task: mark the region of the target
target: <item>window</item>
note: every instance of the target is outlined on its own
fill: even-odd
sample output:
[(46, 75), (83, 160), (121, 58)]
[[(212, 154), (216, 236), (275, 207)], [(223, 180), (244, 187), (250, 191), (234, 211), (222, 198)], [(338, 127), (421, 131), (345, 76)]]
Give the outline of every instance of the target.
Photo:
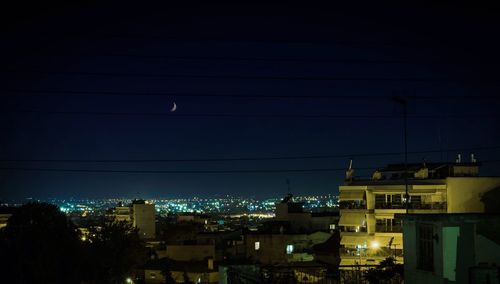
[(255, 250), (259, 250), (260, 248), (260, 242), (255, 242), (254, 245)]
[(330, 224), (329, 227), (330, 230), (335, 230), (336, 227), (335, 224)]
[(396, 195), (392, 195), (392, 203), (399, 204), (403, 203), (402, 202), (402, 198), (401, 194), (394, 194)]
[(378, 208), (383, 208), (383, 207), (385, 203), (385, 198), (386, 198), (384, 194), (375, 194), (375, 207)]
[(430, 271), (434, 271), (434, 249), (433, 244), (434, 240), (433, 235), (433, 228), (432, 224), (419, 224), (417, 230), (417, 268), (423, 270)]
[(292, 254), (294, 250), (294, 246), (292, 245), (287, 245), (286, 248), (286, 253), (288, 254)]
[(414, 196), (410, 196), (410, 202), (413, 204), (421, 204), (422, 198), (422, 196), (416, 195), (412, 195)]

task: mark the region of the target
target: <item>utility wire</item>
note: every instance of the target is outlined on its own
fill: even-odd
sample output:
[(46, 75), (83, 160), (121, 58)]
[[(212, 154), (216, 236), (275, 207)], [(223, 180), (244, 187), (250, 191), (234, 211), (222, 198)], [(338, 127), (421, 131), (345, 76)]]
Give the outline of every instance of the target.
[[(42, 95), (70, 95), (93, 96), (147, 96), (170, 97), (213, 97), (261, 99), (303, 99), (340, 100), (392, 100), (395, 96), (387, 95), (317, 95), (313, 94), (307, 95), (277, 95), (255, 94), (241, 94), (203, 93), (173, 92), (150, 92), (146, 91), (142, 92), (104, 91), (92, 91), (70, 90), (13, 89), (0, 90), (5, 95), (11, 94), (20, 95), (29, 95), (33, 96)], [(472, 96), (454, 95), (425, 96), (421, 95), (405, 95), (404, 99), (415, 100), (468, 100), (491, 99), (500, 100), (499, 96), (495, 95), (476, 95)]]
[[(235, 161), (258, 161), (281, 160), (296, 160), (319, 159), (344, 158), (365, 157), (390, 156), (395, 156), (405, 154), (401, 152), (374, 152), (370, 153), (335, 154), (319, 155), (284, 156), (251, 157), (219, 158), (208, 158), (202, 159), (198, 158), (190, 159), (186, 158), (182, 159), (0, 159), (0, 162), (60, 162), (83, 163), (138, 163), (161, 162), (212, 162)], [(408, 154), (422, 154), (429, 153), (452, 152), (457, 152), (476, 151), (500, 149), (500, 146), (492, 146), (490, 147), (451, 148), (449, 149), (435, 150), (409, 151)]]
[[(307, 173), (308, 172), (318, 172), (341, 171), (345, 171), (345, 168), (325, 168), (303, 169), (288, 169), (266, 170), (257, 169), (247, 170), (120, 170), (98, 169), (75, 169), (53, 168), (37, 168), (15, 167), (0, 167), (0, 170), (17, 171), (30, 171), (53, 172), (70, 172), (93, 173), (134, 173), (157, 174), (205, 174), (215, 174), (222, 173), (220, 174), (241, 173), (278, 173), (301, 172)], [(360, 169), (364, 169), (368, 170), (373, 168), (357, 168)]]
[(179, 78), (202, 79), (224, 79), (247, 80), (261, 80), (284, 81), (394, 81), (417, 82), (425, 82), (429, 81), (434, 82), (440, 82), (445, 80), (443, 78), (431, 77), (386, 77), (340, 76), (294, 76), (286, 75), (274, 76), (270, 75), (266, 76), (258, 75), (222, 75), (198, 74), (152, 73), (136, 73), (114, 72), (96, 72), (74, 71), (51, 71), (37, 70), (5, 69), (0, 71), (0, 73), (27, 73), (53, 75), (78, 76), (114, 77), (127, 78)]
[(294, 64), (298, 63), (315, 64), (406, 64), (422, 65), (427, 64), (457, 64), (466, 63), (497, 64), (493, 62), (466, 61), (462, 59), (458, 60), (435, 60), (429, 61), (421, 60), (399, 59), (349, 59), (327, 58), (322, 59), (318, 58), (265, 57), (253, 56), (249, 56), (245, 57), (241, 56), (205, 56), (167, 55), (155, 54), (119, 53), (98, 54), (86, 53), (77, 53), (75, 54), (65, 54), (45, 55), (48, 57), (106, 57), (131, 58), (160, 59), (182, 61), (213, 61), (252, 62), (290, 63)]
[[(345, 171), (347, 168), (322, 168), (300, 169), (287, 169), (265, 170), (261, 169), (241, 170), (122, 170), (100, 169), (76, 169), (54, 168), (37, 168), (15, 167), (0, 167), (0, 170), (9, 171), (41, 172), (77, 173), (116, 173), (139, 174), (250, 174), (255, 173), (259, 174), (286, 173), (304, 173), (327, 172), (332, 172)], [(382, 167), (361, 167), (355, 169), (360, 170), (372, 170), (378, 168), (384, 168)], [(500, 162), (500, 160), (490, 160), (481, 162), (488, 163)]]
[[(2, 113), (10, 113), (15, 114), (19, 113), (24, 114), (60, 115), (85, 115), (108, 116), (154, 116), (168, 118), (185, 118), (194, 117), (217, 118), (298, 118), (321, 119), (362, 119), (366, 118), (389, 119), (401, 118), (401, 115), (341, 115), (319, 114), (315, 115), (301, 114), (231, 114), (209, 113), (190, 113), (144, 112), (107, 112), (85, 111), (53, 111), (31, 110), (1, 110)], [(412, 115), (407, 118), (442, 118), (452, 119), (455, 118), (491, 118), (496, 119), (500, 118), (500, 114), (469, 114), (463, 113), (461, 114), (439, 115)]]

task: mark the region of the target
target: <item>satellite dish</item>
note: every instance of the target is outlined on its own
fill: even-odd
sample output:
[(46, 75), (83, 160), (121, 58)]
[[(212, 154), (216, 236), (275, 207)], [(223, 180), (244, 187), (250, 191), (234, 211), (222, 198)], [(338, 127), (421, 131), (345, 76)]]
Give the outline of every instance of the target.
[(174, 101), (172, 108), (171, 107), (170, 112), (175, 112), (177, 110), (177, 106), (175, 102)]

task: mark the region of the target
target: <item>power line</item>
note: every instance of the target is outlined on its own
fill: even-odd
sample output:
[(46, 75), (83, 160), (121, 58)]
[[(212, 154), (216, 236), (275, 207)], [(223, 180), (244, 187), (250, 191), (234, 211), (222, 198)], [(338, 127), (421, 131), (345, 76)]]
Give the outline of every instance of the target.
[[(362, 119), (366, 118), (389, 119), (401, 118), (401, 115), (342, 115), (320, 114), (316, 115), (302, 114), (232, 114), (210, 113), (178, 113), (156, 112), (106, 112), (84, 111), (54, 111), (32, 110), (2, 110), (3, 113), (12, 113), (52, 115), (85, 115), (108, 116), (117, 116), (121, 117), (130, 116), (152, 116), (168, 118), (187, 118), (191, 117), (220, 118), (298, 118), (321, 119)], [(496, 119), (500, 118), (500, 114), (471, 114), (463, 113), (461, 114), (439, 115), (412, 115), (407, 118), (431, 118), (429, 119), (446, 118), (450, 119), (457, 118), (491, 118)]]
[[(114, 173), (121, 174), (119, 173), (132, 174), (262, 174), (285, 173), (307, 173), (330, 172), (346, 171), (346, 168), (321, 168), (299, 169), (287, 169), (265, 170), (261, 169), (241, 170), (122, 170), (100, 169), (75, 169), (53, 168), (37, 168), (15, 167), (0, 167), (0, 170), (9, 171), (38, 172), (76, 173)], [(356, 170), (372, 170), (378, 168), (384, 168), (382, 167), (360, 167)], [(500, 162), (500, 160), (486, 160), (481, 163), (493, 163)]]
[[(170, 97), (214, 97), (235, 98), (264, 99), (310, 99), (333, 100), (379, 100), (384, 99), (388, 100), (393, 99), (394, 95), (318, 95), (277, 95), (255, 94), (241, 94), (203, 93), (175, 92), (150, 92), (146, 91), (142, 92), (104, 91), (58, 90), (45, 90), (23, 89), (6, 89), (1, 91), (5, 95), (9, 94), (22, 95), (70, 95), (93, 96), (147, 96)], [(454, 95), (427, 96), (417, 95), (405, 95), (404, 99), (415, 100), (469, 100), (492, 99), (499, 100), (500, 98), (495, 95), (476, 95), (472, 96)]]
[[(236, 161), (258, 161), (281, 160), (296, 160), (319, 159), (344, 158), (365, 157), (390, 156), (395, 156), (405, 154), (401, 152), (374, 152), (370, 153), (333, 154), (319, 155), (284, 156), (251, 157), (219, 158), (207, 158), (203, 159), (199, 158), (189, 159), (190, 158), (178, 159), (0, 159), (0, 162), (60, 162), (83, 163), (139, 163), (162, 162), (213, 162)], [(429, 153), (452, 152), (477, 151), (500, 149), (500, 146), (491, 146), (489, 147), (454, 148), (439, 150), (408, 151), (408, 154), (424, 154)]]
[[(14, 167), (0, 167), (0, 170), (13, 171), (28, 171), (51, 172), (66, 172), (89, 173), (128, 173), (151, 174), (220, 174), (243, 173), (290, 173), (294, 172), (298, 173), (319, 172), (345, 171), (345, 168), (325, 168), (303, 169), (288, 169), (266, 170), (259, 169), (245, 170), (129, 170), (89, 169), (75, 169), (53, 168), (36, 168)], [(367, 170), (373, 168), (359, 168), (357, 169)]]
[(497, 63), (487, 62), (467, 61), (462, 59), (458, 60), (434, 60), (430, 61), (420, 60), (398, 59), (349, 59), (327, 58), (322, 59), (316, 58), (296, 58), (247, 56), (193, 56), (179, 55), (175, 56), (171, 55), (151, 54), (143, 54), (131, 53), (115, 54), (111, 53), (107, 54), (85, 54), (80, 53), (76, 54), (66, 54), (46, 55), (50, 57), (56, 56), (59, 57), (108, 57), (131, 58), (146, 58), (185, 61), (213, 61), (260, 62), (283, 63), (296, 63), (319, 64), (413, 64), (417, 65), (430, 64), (451, 64), (470, 63), (476, 62), (478, 63), (495, 64)]
[(283, 81), (394, 81), (417, 82), (427, 82), (425, 81), (437, 82), (444, 81), (443, 78), (423, 77), (369, 77), (355, 76), (351, 77), (343, 76), (282, 76), (244, 75), (223, 75), (197, 74), (153, 73), (135, 73), (113, 72), (95, 72), (73, 71), (55, 71), (33, 70), (7, 69), (9, 70), (0, 70), (1, 73), (28, 73), (52, 75), (86, 76), (110, 77), (137, 78), (174, 78), (205, 79), (224, 79), (247, 80), (260, 80)]

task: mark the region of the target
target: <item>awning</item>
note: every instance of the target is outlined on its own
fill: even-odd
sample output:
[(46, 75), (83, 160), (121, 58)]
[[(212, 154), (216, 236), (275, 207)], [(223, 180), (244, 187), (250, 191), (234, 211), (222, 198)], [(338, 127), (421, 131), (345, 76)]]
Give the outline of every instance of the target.
[(339, 224), (339, 226), (363, 226), (365, 223), (365, 214), (363, 213), (359, 213), (343, 212), (340, 217)]
[(360, 245), (365, 245), (367, 242), (367, 236), (342, 236), (340, 244), (343, 245), (351, 245), (355, 246)]
[(341, 201), (348, 200), (362, 200), (364, 199), (365, 191), (363, 190), (349, 190), (345, 191), (341, 191), (339, 196), (339, 200)]

